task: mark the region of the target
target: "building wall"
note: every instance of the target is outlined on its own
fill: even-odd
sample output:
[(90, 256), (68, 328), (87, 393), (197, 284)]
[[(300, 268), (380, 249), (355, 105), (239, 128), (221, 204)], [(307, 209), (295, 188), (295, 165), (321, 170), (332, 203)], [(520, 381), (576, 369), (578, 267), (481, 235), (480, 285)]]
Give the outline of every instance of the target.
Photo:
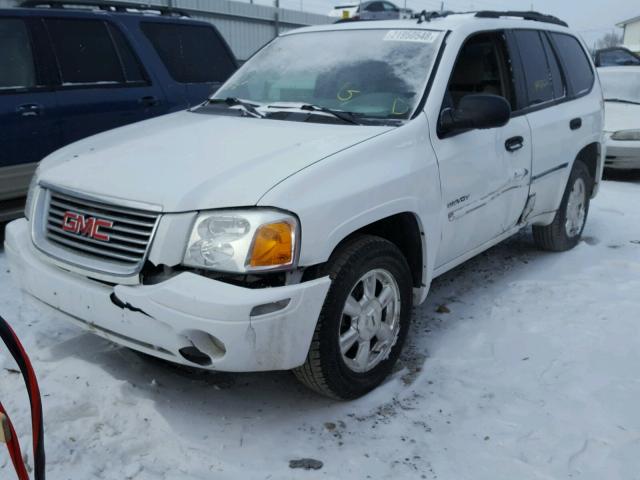
[(632, 23), (627, 24), (624, 29), (624, 38), (623, 42), (626, 47), (635, 52), (640, 53), (640, 20)]
[[(245, 60), (279, 33), (303, 26), (327, 23), (333, 20), (328, 17), (310, 13), (226, 0), (127, 0), (142, 4), (170, 6), (187, 11), (192, 18), (208, 21), (214, 24), (229, 43), (237, 58), (241, 60)], [(20, 0), (0, 0), (0, 8), (19, 5)]]

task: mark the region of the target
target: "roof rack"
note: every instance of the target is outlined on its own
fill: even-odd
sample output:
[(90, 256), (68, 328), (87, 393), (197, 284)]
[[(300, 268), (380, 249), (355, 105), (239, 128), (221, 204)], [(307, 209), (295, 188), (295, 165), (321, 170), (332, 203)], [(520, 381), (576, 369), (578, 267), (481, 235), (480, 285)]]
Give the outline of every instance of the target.
[(561, 26), (568, 27), (568, 24), (564, 21), (554, 16), (532, 11), (479, 11), (474, 15), (479, 18), (490, 18), (513, 17), (521, 18), (525, 20), (528, 20), (553, 24)]
[(82, 8), (121, 13), (155, 13), (164, 16), (185, 17), (189, 17), (188, 12), (170, 7), (146, 4), (115, 1), (92, 0), (24, 0), (19, 7), (28, 8), (55, 8), (64, 9), (68, 8), (75, 9)]

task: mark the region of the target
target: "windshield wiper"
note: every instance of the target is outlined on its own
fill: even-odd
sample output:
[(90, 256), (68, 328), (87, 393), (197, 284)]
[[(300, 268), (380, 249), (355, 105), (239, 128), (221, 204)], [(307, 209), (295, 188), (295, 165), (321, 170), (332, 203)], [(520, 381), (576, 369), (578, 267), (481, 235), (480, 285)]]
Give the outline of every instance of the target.
[(617, 98), (605, 98), (605, 101), (609, 102), (624, 103), (638, 105), (640, 105), (640, 102), (629, 100)]
[(299, 107), (301, 110), (326, 113), (331, 115), (347, 123), (355, 125), (360, 125), (360, 123), (352, 112), (331, 109), (326, 107), (309, 104), (305, 104)]
[(329, 108), (312, 104), (288, 105), (282, 105), (274, 104), (269, 106), (266, 108), (281, 109), (297, 109), (312, 112), (320, 112), (328, 114), (343, 121), (343, 122), (355, 125), (361, 125), (361, 122), (357, 120), (356, 115), (352, 112), (331, 109)]
[(257, 105), (249, 101), (235, 97), (228, 97), (224, 99), (216, 98), (209, 99), (209, 104), (225, 104), (229, 106), (229, 107), (238, 106), (242, 107), (245, 112), (256, 118), (264, 118), (264, 115), (257, 111), (256, 108)]

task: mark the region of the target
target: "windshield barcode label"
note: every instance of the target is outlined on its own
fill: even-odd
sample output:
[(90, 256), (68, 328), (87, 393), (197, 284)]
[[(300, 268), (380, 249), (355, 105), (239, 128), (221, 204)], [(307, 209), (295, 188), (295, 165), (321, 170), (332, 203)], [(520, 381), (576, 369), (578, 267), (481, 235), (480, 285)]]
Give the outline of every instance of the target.
[(383, 40), (386, 41), (401, 41), (408, 42), (433, 43), (438, 38), (439, 32), (414, 30), (389, 30)]

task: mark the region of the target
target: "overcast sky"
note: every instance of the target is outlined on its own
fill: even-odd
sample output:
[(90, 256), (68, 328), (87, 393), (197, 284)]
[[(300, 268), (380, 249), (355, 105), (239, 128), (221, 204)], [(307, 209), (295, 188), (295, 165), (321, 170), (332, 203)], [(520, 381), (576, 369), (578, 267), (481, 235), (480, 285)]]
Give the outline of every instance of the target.
[[(604, 34), (613, 31), (616, 23), (640, 15), (640, 1), (636, 0), (533, 0), (468, 0), (445, 0), (445, 8), (458, 11), (487, 9), (498, 10), (528, 10), (532, 7), (538, 11), (555, 15), (565, 20), (576, 30), (580, 31), (590, 45)], [(300, 9), (302, 4), (303, 10), (326, 14), (334, 5), (353, 3), (349, 0), (280, 0), (282, 8)], [(407, 7), (416, 10), (432, 10), (440, 8), (440, 0), (406, 0)], [(273, 5), (273, 0), (255, 0), (256, 3)], [(405, 4), (405, 0), (390, 0), (402, 8)]]

